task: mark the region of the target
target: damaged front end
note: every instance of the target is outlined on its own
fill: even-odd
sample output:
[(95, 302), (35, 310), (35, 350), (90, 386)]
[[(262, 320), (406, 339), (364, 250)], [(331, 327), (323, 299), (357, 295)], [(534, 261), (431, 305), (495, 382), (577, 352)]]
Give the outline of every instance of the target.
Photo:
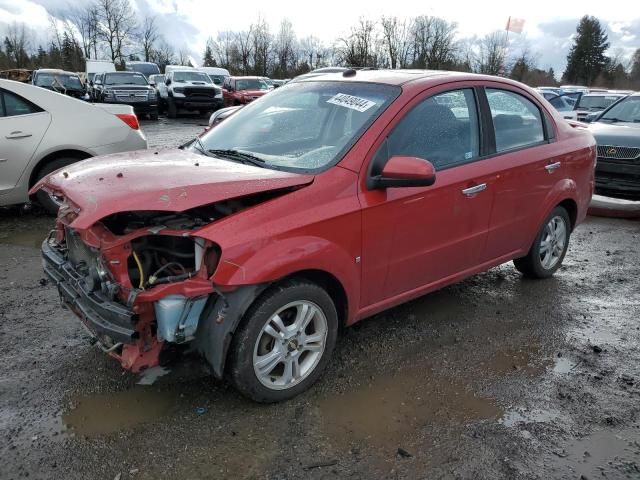
[(193, 235), (195, 229), (204, 224), (203, 218), (187, 214), (165, 214), (154, 212), (114, 215), (86, 230), (74, 230), (63, 221), (70, 215), (63, 210), (57, 227), (42, 245), (45, 272), (58, 288), (62, 302), (77, 314), (101, 348), (120, 361), (124, 368), (137, 372), (158, 364), (163, 343), (183, 344), (193, 339), (202, 313), (211, 295), (216, 289), (210, 280), (219, 259), (219, 248), (211, 242)]

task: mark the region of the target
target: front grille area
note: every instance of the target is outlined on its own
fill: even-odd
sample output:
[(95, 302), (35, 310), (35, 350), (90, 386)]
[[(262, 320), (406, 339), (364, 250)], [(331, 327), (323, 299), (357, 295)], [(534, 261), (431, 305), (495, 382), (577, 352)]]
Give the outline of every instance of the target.
[(215, 97), (215, 90), (209, 88), (187, 87), (184, 92), (185, 97), (196, 100), (196, 99), (211, 100)]
[(640, 148), (636, 147), (629, 147), (606, 145), (598, 145), (597, 150), (598, 157), (603, 159), (622, 160), (636, 160), (640, 158)]
[(134, 102), (147, 101), (148, 97), (147, 91), (133, 90), (115, 90), (114, 95), (117, 100), (121, 102)]

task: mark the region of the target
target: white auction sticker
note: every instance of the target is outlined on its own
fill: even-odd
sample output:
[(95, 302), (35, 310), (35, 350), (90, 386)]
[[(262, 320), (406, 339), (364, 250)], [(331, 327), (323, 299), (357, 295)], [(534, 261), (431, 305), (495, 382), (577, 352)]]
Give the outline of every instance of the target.
[(375, 102), (362, 98), (341, 93), (338, 93), (326, 102), (329, 103), (341, 106), (355, 110), (360, 112), (364, 112), (376, 104)]

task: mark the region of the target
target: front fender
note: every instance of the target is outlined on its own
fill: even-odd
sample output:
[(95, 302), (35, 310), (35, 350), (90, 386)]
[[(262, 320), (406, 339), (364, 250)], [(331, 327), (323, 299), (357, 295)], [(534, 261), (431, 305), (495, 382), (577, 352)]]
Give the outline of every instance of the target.
[(274, 240), (265, 245), (258, 244), (241, 249), (237, 247), (232, 251), (224, 252), (212, 280), (220, 288), (259, 284), (267, 282), (273, 282), (301, 271), (318, 270), (331, 274), (341, 283), (349, 300), (349, 318), (353, 318), (355, 306), (359, 305), (359, 285), (360, 267), (355, 258), (340, 246), (326, 239), (307, 235)]

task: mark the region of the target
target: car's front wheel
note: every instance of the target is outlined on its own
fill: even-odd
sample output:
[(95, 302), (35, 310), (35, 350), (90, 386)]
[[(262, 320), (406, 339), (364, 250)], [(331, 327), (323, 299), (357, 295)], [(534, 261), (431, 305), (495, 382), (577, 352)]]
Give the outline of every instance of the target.
[[(45, 164), (38, 173), (35, 178), (36, 182), (53, 172), (59, 169), (81, 160), (81, 158), (67, 157), (60, 157)], [(56, 215), (60, 206), (60, 199), (55, 196), (50, 194), (43, 190), (39, 190), (35, 195), (37, 201), (46, 211), (50, 215)]]
[(527, 277), (536, 278), (547, 278), (554, 274), (557, 269), (559, 269), (566, 254), (568, 248), (571, 229), (571, 222), (568, 214), (565, 208), (558, 205), (549, 215), (545, 220), (536, 238), (527, 255), (527, 256), (514, 260), (514, 264), (517, 269)]
[(338, 327), (338, 319), (335, 305), (326, 291), (316, 284), (303, 280), (291, 280), (268, 291), (254, 303), (245, 316), (243, 323), (236, 332), (232, 343), (230, 377), (237, 389), (246, 396), (258, 402), (276, 402), (291, 398), (306, 390), (319, 378), (330, 359), (336, 342)]

